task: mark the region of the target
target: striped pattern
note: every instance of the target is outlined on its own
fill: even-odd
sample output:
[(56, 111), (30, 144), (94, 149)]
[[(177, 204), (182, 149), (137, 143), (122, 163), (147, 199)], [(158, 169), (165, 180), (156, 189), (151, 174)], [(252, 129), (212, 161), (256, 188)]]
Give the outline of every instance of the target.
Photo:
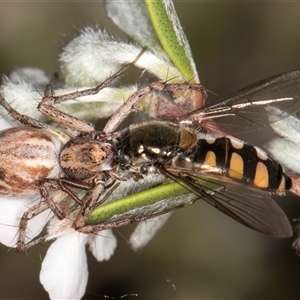
[(281, 192), (291, 188), (291, 179), (285, 174), (281, 165), (270, 158), (260, 149), (233, 138), (223, 137), (221, 138), (217, 138), (199, 139), (197, 142), (197, 151), (194, 158), (194, 163), (201, 164), (201, 168), (203, 169), (207, 166), (210, 168), (215, 168), (216, 172), (223, 174), (231, 178), (244, 181), (246, 183), (252, 183), (256, 187), (270, 191)]
[(198, 138), (197, 132), (191, 128), (182, 126), (169, 122), (160, 122), (155, 121), (136, 125), (130, 127), (128, 134), (125, 139), (121, 141), (121, 153), (120, 160), (124, 166), (130, 166), (141, 167), (141, 172), (146, 174), (152, 164), (159, 163), (163, 165), (166, 169), (170, 168), (198, 173), (205, 172), (221, 175), (231, 178), (267, 191), (280, 193), (291, 189), (292, 183), (291, 179), (285, 173), (281, 165), (267, 156), (265, 152), (258, 148), (245, 143), (238, 139), (231, 137), (220, 137)]
[(28, 195), (30, 192), (34, 193), (39, 189), (40, 180), (47, 178), (54, 178), (58, 176), (61, 170), (59, 165), (58, 158), (61, 147), (61, 143), (52, 135), (43, 130), (36, 129), (31, 127), (22, 126), (20, 127), (8, 129), (0, 132), (0, 194), (12, 196)]
[(100, 142), (89, 138), (79, 137), (70, 140), (63, 148), (60, 154), (60, 164), (65, 174), (72, 179), (81, 180), (89, 179), (97, 175), (102, 171), (111, 170), (112, 166), (113, 155), (113, 151), (110, 144)]

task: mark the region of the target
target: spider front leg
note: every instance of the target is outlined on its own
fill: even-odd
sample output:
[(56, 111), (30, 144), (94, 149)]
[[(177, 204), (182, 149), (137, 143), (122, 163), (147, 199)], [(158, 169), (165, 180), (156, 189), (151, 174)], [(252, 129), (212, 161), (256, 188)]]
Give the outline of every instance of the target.
[[(66, 94), (58, 96), (48, 95), (46, 91), (45, 95), (42, 100), (38, 106), (38, 110), (43, 114), (52, 120), (59, 124), (69, 132), (71, 130), (75, 132), (74, 136), (76, 136), (80, 133), (91, 133), (96, 131), (94, 126), (90, 123), (72, 116), (57, 109), (53, 105), (85, 96), (94, 95), (98, 93), (104, 88), (110, 85), (112, 81), (118, 77), (122, 74), (134, 64), (141, 56), (145, 50), (142, 50), (135, 59), (134, 61), (126, 65), (121, 69), (103, 82), (94, 88), (87, 89)], [(45, 90), (49, 91), (51, 90), (48, 85)]]
[[(17, 249), (19, 252), (23, 252), (40, 241), (44, 240), (44, 238), (38, 238), (33, 240), (28, 243), (25, 243), (27, 226), (29, 221), (44, 211), (50, 208), (53, 213), (59, 220), (63, 220), (66, 216), (66, 212), (64, 210), (64, 206), (62, 202), (69, 195), (75, 202), (81, 206), (84, 202), (81, 201), (73, 191), (70, 190), (68, 186), (83, 189), (92, 189), (94, 185), (87, 183), (66, 178), (61, 178), (57, 179), (46, 179), (41, 181), (39, 189), (41, 196), (41, 201), (29, 209), (23, 214), (19, 223), (19, 236), (17, 244)], [(56, 190), (51, 197), (49, 193), (49, 189), (54, 189)]]
[[(48, 235), (36, 238), (27, 243), (25, 242), (26, 238), (26, 233), (29, 221), (41, 213), (50, 208), (53, 213), (59, 220), (63, 220), (69, 212), (65, 212), (62, 202), (69, 195), (81, 207), (75, 221), (78, 227), (82, 226), (89, 215), (92, 209), (96, 204), (100, 194), (102, 193), (105, 187), (104, 181), (102, 180), (104, 175), (102, 174), (97, 177), (94, 183), (90, 182), (82, 182), (70, 179), (47, 179), (42, 182), (40, 188), (40, 193), (42, 197), (41, 201), (25, 211), (20, 220), (19, 225), (19, 235), (17, 245), (17, 250), (22, 253), (32, 246), (44, 240)], [(90, 190), (82, 200), (77, 197), (75, 193), (68, 188), (68, 186), (83, 189)], [(53, 196), (49, 196), (49, 189), (57, 189)]]
[[(49, 232), (30, 241), (26, 243), (26, 233), (29, 221), (35, 217), (49, 208), (48, 204), (45, 202), (40, 202), (29, 209), (23, 214), (19, 224), (19, 235), (17, 243), (17, 250), (21, 253), (25, 252), (29, 248), (47, 240), (50, 236)], [(80, 232), (89, 233), (81, 230), (84, 226), (86, 220), (97, 202), (99, 195), (103, 192), (104, 188), (104, 184), (99, 184), (86, 195), (83, 200), (83, 204), (81, 208), (77, 214), (76, 212), (76, 218), (72, 226), (74, 229)], [(69, 224), (70, 220), (64, 219), (59, 222), (63, 222)]]
[[(69, 215), (69, 208), (65, 213), (62, 201), (69, 195), (81, 207), (74, 223), (79, 227), (83, 226), (91, 211), (99, 199), (99, 195), (103, 192), (105, 185), (103, 179), (105, 174), (99, 174), (92, 184), (92, 182), (86, 183), (77, 181), (70, 179), (47, 179), (42, 182), (40, 188), (40, 193), (42, 197), (41, 201), (25, 211), (20, 220), (19, 225), (19, 235), (17, 245), (17, 250), (22, 253), (32, 246), (46, 239), (48, 235), (38, 237), (27, 243), (25, 242), (26, 238), (26, 233), (29, 221), (49, 208), (59, 220), (63, 220), (68, 213)], [(90, 190), (82, 200), (77, 197), (73, 191), (69, 190), (68, 186)], [(51, 197), (48, 192), (50, 188), (58, 190)]]
[(165, 82), (157, 81), (148, 84), (138, 90), (130, 96), (127, 100), (111, 117), (106, 124), (103, 130), (106, 133), (111, 133), (115, 131), (123, 121), (140, 102), (147, 95), (153, 90), (160, 91), (170, 91), (174, 92), (180, 90), (186, 90), (188, 89), (197, 91), (201, 93), (206, 97), (206, 92), (204, 86), (201, 84), (177, 83), (173, 84), (169, 84)]
[(62, 219), (65, 217), (65, 212), (60, 209), (58, 204), (50, 197), (49, 193), (48, 188), (46, 185), (42, 185), (41, 187), (40, 185), (40, 193), (42, 197), (41, 202), (46, 203), (48, 207), (49, 208), (50, 208), (57, 218), (61, 220)]
[(66, 214), (58, 207), (61, 205), (56, 202), (49, 194), (49, 188), (59, 190), (67, 194), (72, 199), (80, 206), (82, 206), (84, 202), (80, 199), (78, 197), (69, 187), (86, 190), (90, 190), (94, 188), (94, 183), (77, 180), (73, 179), (65, 178), (60, 178), (58, 179), (46, 179), (41, 181), (40, 187), (41, 201), (46, 203), (55, 215), (60, 220), (64, 219)]

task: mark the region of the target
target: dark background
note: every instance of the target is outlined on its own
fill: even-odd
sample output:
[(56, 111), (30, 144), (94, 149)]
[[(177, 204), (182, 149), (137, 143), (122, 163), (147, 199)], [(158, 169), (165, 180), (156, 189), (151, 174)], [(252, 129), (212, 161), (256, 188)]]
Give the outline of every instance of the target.
[[(132, 228), (126, 228), (115, 232), (118, 238), (119, 245), (115, 254), (109, 262), (98, 263), (93, 257), (89, 257), (89, 267), (90, 275), (85, 299), (116, 299), (129, 293), (140, 295), (132, 299), (155, 299), (159, 298), (182, 299), (300, 299), (300, 259), (291, 248), (292, 239), (284, 240), (274, 239), (246, 228), (228, 217), (199, 201), (194, 205), (179, 211), (171, 218), (145, 249), (138, 253), (131, 251), (126, 241)], [(300, 39), (299, 35), (300, 23), (300, 3), (244, 3), (240, 2), (224, 3), (203, 3), (199, 1), (189, 2), (175, 2), (178, 14), (190, 43), (201, 80), (210, 90), (221, 96), (237, 90), (251, 83), (275, 74), (300, 68)], [(41, 68), (51, 73), (57, 70), (56, 60), (58, 51), (63, 41), (83, 25), (97, 24), (101, 27), (112, 28), (112, 23), (106, 18), (101, 2), (45, 2), (23, 3), (0, 3), (0, 74), (7, 74), (16, 67), (32, 66)], [(21, 255), (0, 245), (0, 299), (46, 299), (47, 295), (38, 281), (41, 262), (47, 247), (38, 246)], [(300, 202), (296, 199), (283, 198), (279, 200), (291, 219), (300, 216)]]

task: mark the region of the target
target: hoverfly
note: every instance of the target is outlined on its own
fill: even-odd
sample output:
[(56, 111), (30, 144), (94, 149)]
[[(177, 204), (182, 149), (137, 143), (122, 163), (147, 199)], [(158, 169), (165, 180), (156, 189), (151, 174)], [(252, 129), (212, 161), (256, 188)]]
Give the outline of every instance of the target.
[[(154, 121), (130, 126), (127, 135), (120, 141), (120, 165), (122, 169), (128, 169), (134, 172), (145, 174), (152, 172), (159, 172), (182, 184), (192, 192), (218, 209), (242, 223), (256, 230), (278, 237), (291, 237), (292, 231), (290, 224), (285, 214), (272, 198), (267, 193), (271, 192), (281, 194), (291, 189), (292, 183), (291, 179), (283, 170), (281, 165), (267, 156), (263, 151), (256, 147), (252, 146), (232, 137), (203, 137), (201, 133), (187, 127), (173, 123)], [(205, 182), (214, 182), (214, 189), (205, 187)], [(202, 183), (198, 183), (200, 178)]]
[[(180, 118), (176, 122), (156, 121), (133, 125), (119, 133), (117, 145), (120, 170), (128, 170), (137, 174), (161, 173), (183, 185), (193, 193), (236, 220), (256, 230), (277, 237), (290, 237), (292, 233), (291, 225), (286, 215), (271, 197), (270, 193), (281, 195), (288, 191), (293, 192), (293, 181), (284, 171), (282, 166), (257, 147), (247, 144), (231, 135), (212, 119), (220, 120), (229, 116), (233, 124), (237, 124), (238, 130), (245, 131), (269, 124), (265, 109), (268, 105), (279, 107), (285, 112), (271, 117), (276, 121), (286, 117), (289, 113), (298, 111), (300, 107), (300, 71), (294, 71), (272, 77), (252, 85), (216, 103), (207, 105)], [(203, 86), (183, 84), (171, 85), (164, 84), (164, 89), (157, 85), (162, 90), (194, 89), (201, 90)], [(134, 106), (139, 102), (140, 98), (134, 95), (127, 100)], [(107, 228), (100, 224), (90, 227), (91, 231)], [(213, 190), (207, 187), (206, 183), (215, 183)], [(142, 220), (142, 216), (136, 216), (135, 220)], [(109, 228), (119, 226), (117, 224), (112, 226), (108, 225)], [(148, 87), (147, 92), (152, 90)], [(141, 94), (138, 90), (137, 95)]]

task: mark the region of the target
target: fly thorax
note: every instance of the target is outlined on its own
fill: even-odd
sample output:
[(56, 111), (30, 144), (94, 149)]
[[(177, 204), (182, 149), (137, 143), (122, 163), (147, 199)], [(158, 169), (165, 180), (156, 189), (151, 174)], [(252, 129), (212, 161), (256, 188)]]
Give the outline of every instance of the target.
[[(127, 162), (127, 167), (132, 166), (140, 170), (140, 172), (144, 174), (157, 171), (157, 167), (162, 166), (166, 167), (171, 165), (173, 159), (183, 155), (186, 161), (188, 161), (187, 157), (192, 153), (197, 143), (197, 136), (194, 130), (188, 128), (175, 123), (154, 121), (130, 126), (127, 136), (120, 142), (120, 161), (125, 166)], [(182, 161), (181, 164), (185, 164)]]

